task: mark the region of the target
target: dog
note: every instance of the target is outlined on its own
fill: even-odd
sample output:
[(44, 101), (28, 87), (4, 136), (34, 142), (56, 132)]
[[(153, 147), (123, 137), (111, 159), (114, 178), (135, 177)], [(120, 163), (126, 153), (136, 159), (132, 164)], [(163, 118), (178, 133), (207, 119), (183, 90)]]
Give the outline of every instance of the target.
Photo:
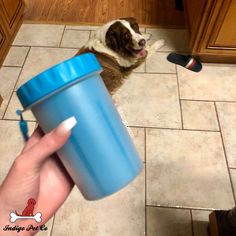
[(79, 51), (75, 56), (85, 53), (90, 52), (95, 54), (103, 69), (101, 76), (107, 88), (111, 95), (113, 95), (117, 89), (121, 86), (129, 74), (155, 52), (164, 45), (164, 40), (160, 40), (156, 41), (153, 45), (149, 46), (146, 45), (147, 40), (151, 37), (147, 34), (142, 35), (140, 32), (139, 26), (135, 19), (136, 18), (122, 18), (115, 20), (109, 22), (101, 27), (96, 31), (94, 35)]
[(34, 211), (34, 207), (36, 203), (35, 199), (31, 198), (30, 198), (27, 203), (27, 205), (23, 211), (22, 214), (18, 214), (15, 210), (16, 215), (21, 216), (34, 216), (33, 211)]

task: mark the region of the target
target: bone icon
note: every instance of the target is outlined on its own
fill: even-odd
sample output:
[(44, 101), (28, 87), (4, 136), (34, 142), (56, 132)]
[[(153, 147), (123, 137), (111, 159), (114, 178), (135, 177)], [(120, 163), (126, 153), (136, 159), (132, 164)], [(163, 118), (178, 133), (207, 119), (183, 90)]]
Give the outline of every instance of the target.
[(42, 221), (41, 216), (43, 215), (39, 212), (37, 213), (33, 216), (20, 216), (13, 212), (11, 213), (10, 214), (10, 222), (14, 223), (16, 220), (21, 219), (34, 219), (37, 223), (38, 221), (38, 223)]

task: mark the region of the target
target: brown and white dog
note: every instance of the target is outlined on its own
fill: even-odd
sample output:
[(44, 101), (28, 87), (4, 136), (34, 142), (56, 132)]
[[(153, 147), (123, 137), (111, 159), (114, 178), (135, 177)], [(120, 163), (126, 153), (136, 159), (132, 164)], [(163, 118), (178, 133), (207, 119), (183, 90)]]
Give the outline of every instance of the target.
[(109, 22), (97, 30), (92, 38), (88, 41), (84, 47), (80, 49), (77, 55), (88, 52), (94, 53), (99, 61), (103, 68), (103, 72), (101, 74), (103, 80), (111, 95), (119, 88), (130, 73), (143, 62), (145, 61), (145, 59), (155, 52), (164, 45), (164, 40), (157, 40), (154, 44), (150, 46), (146, 46), (146, 42), (150, 37), (150, 35), (141, 35), (138, 24), (134, 18), (122, 18)]

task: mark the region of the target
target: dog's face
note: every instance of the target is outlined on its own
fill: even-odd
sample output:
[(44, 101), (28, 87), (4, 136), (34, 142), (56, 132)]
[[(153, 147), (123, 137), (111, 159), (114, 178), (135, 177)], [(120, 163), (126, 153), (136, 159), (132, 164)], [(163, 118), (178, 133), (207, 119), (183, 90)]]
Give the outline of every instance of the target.
[(134, 18), (124, 18), (113, 22), (108, 29), (105, 36), (105, 40), (107, 47), (108, 47), (114, 51), (124, 56), (125, 55), (132, 56), (136, 56), (141, 52), (144, 50), (146, 42), (143, 36), (141, 35), (138, 24)]
[(29, 204), (27, 205), (35, 205), (36, 203), (36, 201), (34, 199), (30, 198), (27, 203)]

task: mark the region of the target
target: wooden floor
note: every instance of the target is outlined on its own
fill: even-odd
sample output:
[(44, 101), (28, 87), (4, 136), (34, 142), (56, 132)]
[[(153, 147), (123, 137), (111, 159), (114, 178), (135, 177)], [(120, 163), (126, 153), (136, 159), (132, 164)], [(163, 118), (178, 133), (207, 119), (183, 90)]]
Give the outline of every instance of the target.
[(63, 22), (79, 24), (80, 23), (101, 24), (113, 19), (132, 16), (136, 18), (140, 24), (174, 28), (183, 28), (185, 24), (184, 19), (184, 13), (179, 11), (175, 10), (175, 0), (98, 0), (32, 0), (25, 0), (26, 4), (26, 8), (25, 19), (30, 21), (49, 22)]

